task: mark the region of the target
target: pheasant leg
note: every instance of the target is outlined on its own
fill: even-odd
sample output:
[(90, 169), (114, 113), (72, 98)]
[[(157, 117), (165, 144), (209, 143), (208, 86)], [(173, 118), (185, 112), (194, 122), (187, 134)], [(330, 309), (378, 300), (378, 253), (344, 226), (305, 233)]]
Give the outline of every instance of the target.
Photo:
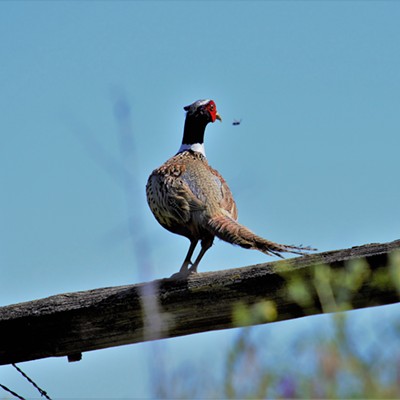
[(188, 272), (189, 274), (193, 273), (197, 273), (197, 268), (202, 258), (208, 249), (212, 246), (214, 238), (212, 236), (211, 239), (203, 239), (201, 243), (201, 250), (198, 256), (195, 261), (189, 269)]
[(197, 247), (198, 240), (191, 240), (190, 246), (184, 261), (179, 271), (170, 277), (174, 279), (178, 278), (182, 278), (188, 275), (189, 273), (189, 265), (192, 264), (191, 258), (195, 249), (196, 245)]

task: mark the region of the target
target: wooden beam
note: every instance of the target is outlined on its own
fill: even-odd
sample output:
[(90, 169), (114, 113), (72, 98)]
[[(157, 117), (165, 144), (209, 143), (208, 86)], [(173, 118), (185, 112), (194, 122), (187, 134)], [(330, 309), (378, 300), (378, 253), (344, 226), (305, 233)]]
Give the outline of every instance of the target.
[[(387, 283), (400, 279), (398, 269), (394, 271), (390, 261), (400, 248), (400, 240), (392, 242), (381, 244), (370, 244), (343, 250), (333, 251), (235, 269), (197, 274), (185, 280), (162, 279), (147, 283), (98, 289), (81, 292), (61, 294), (29, 302), (0, 307), (0, 365), (55, 356), (68, 356), (71, 361), (80, 359), (81, 352), (151, 340), (229, 328), (248, 323), (253, 324), (269, 322), (273, 319), (279, 321), (332, 311), (325, 307), (317, 288), (308, 290), (309, 301), (304, 303), (291, 296), (288, 287), (293, 277), (298, 276), (307, 284), (316, 280), (315, 271), (320, 271), (327, 265), (338, 271), (348, 271), (350, 260), (367, 260), (369, 274), (378, 274), (378, 281), (368, 274), (352, 295), (351, 302), (353, 309), (395, 303), (399, 301), (398, 288)], [(252, 307), (259, 302), (275, 306), (276, 315), (272, 318), (267, 317), (246, 321), (233, 317), (237, 308)], [(337, 284), (331, 284), (332, 293), (336, 297)]]

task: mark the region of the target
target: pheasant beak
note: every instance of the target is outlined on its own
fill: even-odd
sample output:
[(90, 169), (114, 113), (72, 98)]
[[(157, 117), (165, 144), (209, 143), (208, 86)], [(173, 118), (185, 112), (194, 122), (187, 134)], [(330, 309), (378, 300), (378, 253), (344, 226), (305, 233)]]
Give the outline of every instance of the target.
[(215, 118), (216, 119), (217, 119), (222, 122), (222, 118), (221, 117), (218, 113), (217, 111)]

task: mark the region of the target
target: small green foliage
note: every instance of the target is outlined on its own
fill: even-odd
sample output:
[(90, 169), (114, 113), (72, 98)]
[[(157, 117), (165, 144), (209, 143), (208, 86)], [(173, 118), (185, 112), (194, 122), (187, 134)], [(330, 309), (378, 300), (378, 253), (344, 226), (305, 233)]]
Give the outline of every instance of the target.
[[(335, 313), (330, 316), (319, 316), (321, 324), (315, 325), (311, 335), (298, 335), (297, 339), (271, 336), (268, 328), (242, 328), (227, 352), (222, 377), (213, 383), (209, 369), (186, 368), (192, 378), (195, 369), (196, 380), (190, 381), (177, 374), (179, 384), (168, 384), (175, 379), (165, 379), (163, 398), (206, 398), (251, 399), (272, 398), (276, 399), (313, 398), (391, 399), (400, 398), (400, 323), (393, 318), (385, 318), (384, 312), (378, 322), (358, 319), (358, 327), (354, 322), (354, 314), (339, 312), (352, 309), (363, 293), (365, 287), (392, 291), (395, 287), (400, 296), (400, 251), (390, 253), (389, 268), (371, 270), (366, 260), (352, 260), (339, 267), (332, 268), (327, 265), (319, 265), (307, 270), (284, 271), (280, 274), (286, 281), (279, 296), (302, 307), (305, 316), (318, 312)], [(263, 300), (250, 305), (241, 302), (237, 303), (232, 312), (233, 325), (247, 326), (279, 320), (278, 310), (279, 301)], [(296, 324), (300, 327), (304, 318), (290, 323), (292, 328)]]
[[(281, 399), (294, 398), (318, 398), (327, 399), (342, 398), (365, 399), (384, 399), (399, 398), (400, 394), (397, 377), (400, 372), (398, 361), (400, 354), (397, 350), (400, 330), (388, 324), (386, 329), (378, 329), (376, 333), (385, 344), (377, 351), (375, 343), (370, 343), (371, 347), (361, 352), (354, 334), (352, 319), (346, 313), (337, 313), (329, 317), (333, 330), (328, 337), (324, 336), (324, 330), (319, 330), (319, 334), (312, 337), (302, 336), (286, 347), (280, 347), (281, 358), (271, 358), (270, 345), (275, 346), (279, 340), (270, 336), (266, 330), (260, 335), (254, 327), (241, 330), (228, 353), (225, 368), (224, 392), (219, 397), (234, 399), (248, 399), (271, 398)], [(393, 350), (390, 352), (382, 352), (383, 347)], [(323, 317), (326, 323), (328, 317)], [(307, 360), (305, 367), (304, 356)]]
[(264, 323), (275, 321), (277, 317), (277, 311), (276, 306), (274, 302), (269, 300), (264, 300), (249, 306), (241, 302), (240, 302), (234, 307), (232, 319), (233, 319), (233, 324), (237, 326), (247, 326)]
[(295, 302), (304, 308), (310, 307), (314, 304), (314, 300), (312, 294), (313, 291), (309, 282), (305, 281), (299, 274), (293, 274), (288, 280), (286, 284), (287, 296)]
[(317, 265), (314, 269), (313, 283), (319, 298), (322, 308), (323, 312), (334, 312), (339, 310), (335, 299), (332, 286), (333, 280), (333, 271), (326, 265)]
[(398, 251), (395, 251), (389, 255), (389, 265), (390, 277), (393, 284), (397, 290), (400, 296), (400, 250), (396, 250)]

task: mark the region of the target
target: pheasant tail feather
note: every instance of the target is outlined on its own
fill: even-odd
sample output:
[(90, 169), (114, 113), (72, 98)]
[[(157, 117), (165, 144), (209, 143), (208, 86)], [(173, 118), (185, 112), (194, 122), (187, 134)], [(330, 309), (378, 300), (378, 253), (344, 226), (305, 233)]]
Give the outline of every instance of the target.
[(257, 235), (244, 226), (227, 216), (220, 216), (222, 215), (211, 218), (208, 223), (208, 226), (211, 232), (220, 239), (232, 244), (248, 249), (252, 249), (260, 251), (268, 255), (274, 255), (283, 258), (283, 256), (279, 253), (291, 253), (303, 255), (303, 254), (315, 249), (307, 247), (280, 244), (267, 240)]

